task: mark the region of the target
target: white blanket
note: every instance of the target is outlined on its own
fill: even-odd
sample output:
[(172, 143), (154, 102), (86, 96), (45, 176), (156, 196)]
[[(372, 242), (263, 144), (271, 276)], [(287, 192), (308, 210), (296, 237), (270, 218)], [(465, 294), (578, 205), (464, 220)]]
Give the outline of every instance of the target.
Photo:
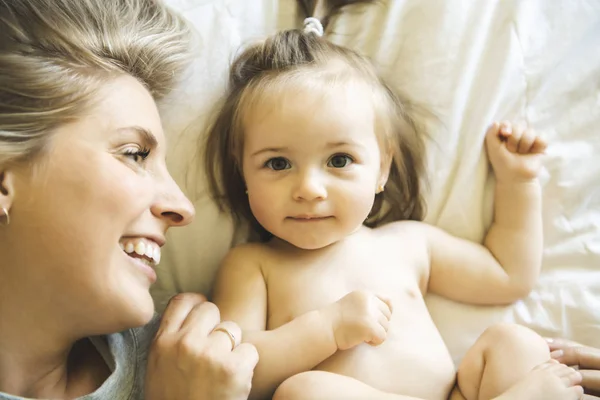
[[(416, 100), (431, 107), (441, 122), (432, 126), (433, 143), (429, 148), (430, 187), (427, 221), (462, 237), (481, 242), (491, 219), (493, 183), (482, 147), (485, 129), (492, 120), (522, 121), (546, 135), (550, 144), (543, 171), (545, 248), (543, 270), (539, 283), (528, 298), (509, 307), (471, 307), (431, 296), (426, 298), (432, 314), (457, 363), (479, 334), (492, 323), (500, 320), (522, 323), (545, 335), (568, 337), (600, 348), (600, 92), (600, 0), (387, 0), (376, 5), (352, 7), (330, 25), (330, 40), (352, 47), (373, 58), (392, 82)], [(299, 25), (294, 0), (167, 0), (193, 23), (198, 32), (195, 63), (179, 90), (161, 107), (170, 142), (169, 167), (179, 183), (186, 187), (191, 197), (198, 192), (196, 220), (189, 228), (171, 230), (163, 256), (159, 282), (154, 293), (159, 302), (178, 290), (208, 292), (219, 262), (232, 243), (233, 228), (202, 193), (204, 187), (193, 163), (209, 109), (226, 85), (227, 66), (239, 46), (278, 30)]]

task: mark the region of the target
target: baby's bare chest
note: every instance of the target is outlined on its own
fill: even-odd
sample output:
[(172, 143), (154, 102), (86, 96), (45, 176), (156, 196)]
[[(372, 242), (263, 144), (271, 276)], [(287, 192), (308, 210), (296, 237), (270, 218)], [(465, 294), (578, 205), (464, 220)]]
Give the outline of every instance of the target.
[[(383, 255), (379, 257), (355, 252), (349, 252), (345, 254), (338, 254), (334, 257), (310, 257), (291, 260), (270, 270), (267, 277), (268, 309), (269, 307), (268, 328), (273, 329), (309, 311), (320, 309), (340, 299), (352, 291), (360, 290), (387, 297), (393, 302), (395, 310), (402, 314), (414, 309), (415, 304), (423, 305), (423, 298), (419, 285), (420, 277), (416, 268), (408, 263)], [(422, 311), (426, 311), (421, 307), (416, 307)]]
[[(419, 268), (408, 260), (383, 254), (365, 254), (349, 251), (344, 254), (309, 258), (302, 257), (284, 262), (269, 270), (267, 277), (268, 309), (268, 329), (274, 329), (309, 311), (321, 309), (337, 301), (352, 291), (361, 290), (385, 297), (392, 301), (393, 311), (385, 343), (377, 347), (361, 344), (349, 350), (340, 351), (320, 364), (315, 369), (333, 372), (356, 378), (372, 386), (388, 392), (415, 396), (426, 399), (442, 399), (447, 395), (454, 379), (454, 367), (447, 350), (427, 310), (421, 290), (423, 278)], [(398, 379), (399, 375), (406, 379)]]

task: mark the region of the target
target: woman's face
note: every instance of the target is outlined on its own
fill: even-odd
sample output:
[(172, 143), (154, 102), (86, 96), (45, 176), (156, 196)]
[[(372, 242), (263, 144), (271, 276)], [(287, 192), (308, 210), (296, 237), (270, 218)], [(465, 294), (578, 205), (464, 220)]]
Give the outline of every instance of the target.
[(147, 323), (154, 310), (148, 287), (157, 279), (154, 270), (168, 227), (187, 225), (193, 217), (194, 208), (170, 176), (165, 163), (165, 140), (155, 103), (145, 88), (132, 77), (119, 77), (104, 87), (98, 104), (79, 120), (59, 127), (52, 135), (45, 153), (34, 164), (6, 169), (1, 183), (8, 192), (11, 224), (0, 228), (0, 271), (3, 275), (0, 290), (5, 284), (18, 288), (16, 297), (1, 301), (30, 302), (30, 309), (60, 317), (58, 323), (69, 329), (90, 330), (82, 334), (104, 333)]

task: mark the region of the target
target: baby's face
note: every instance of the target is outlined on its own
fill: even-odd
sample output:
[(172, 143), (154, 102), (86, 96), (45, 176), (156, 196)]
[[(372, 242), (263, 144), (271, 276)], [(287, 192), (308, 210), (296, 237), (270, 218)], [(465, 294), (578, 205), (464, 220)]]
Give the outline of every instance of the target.
[(248, 112), (244, 124), (243, 172), (247, 187), (251, 210), (260, 224), (275, 236), (303, 249), (317, 249), (332, 244), (357, 230), (367, 217), (373, 205), (376, 189), (382, 182), (381, 153), (375, 130), (375, 116), (371, 93), (359, 84), (342, 87), (318, 89), (295, 89), (282, 94), (265, 94), (259, 103)]

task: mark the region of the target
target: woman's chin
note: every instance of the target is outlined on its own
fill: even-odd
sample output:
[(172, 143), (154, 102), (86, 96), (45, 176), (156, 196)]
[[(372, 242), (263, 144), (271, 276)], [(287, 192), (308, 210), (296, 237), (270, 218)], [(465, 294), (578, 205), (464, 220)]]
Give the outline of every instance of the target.
[(149, 292), (145, 292), (147, 296), (142, 303), (140, 300), (139, 306), (136, 313), (137, 321), (137, 326), (142, 326), (147, 324), (153, 317), (155, 313), (155, 307), (154, 302)]
[(150, 283), (142, 276), (135, 271), (137, 273), (124, 275), (119, 277), (120, 286), (112, 293), (118, 298), (120, 311), (114, 311), (116, 315), (123, 315), (122, 321), (127, 324), (127, 328), (131, 328), (143, 326), (151, 320), (155, 313), (155, 306), (154, 301), (150, 293)]
[(155, 307), (154, 302), (148, 290), (143, 291), (138, 289), (135, 294), (132, 290), (125, 299), (125, 303), (118, 314), (123, 316), (122, 322), (127, 325), (125, 329), (140, 327), (146, 325), (153, 317), (155, 313)]

